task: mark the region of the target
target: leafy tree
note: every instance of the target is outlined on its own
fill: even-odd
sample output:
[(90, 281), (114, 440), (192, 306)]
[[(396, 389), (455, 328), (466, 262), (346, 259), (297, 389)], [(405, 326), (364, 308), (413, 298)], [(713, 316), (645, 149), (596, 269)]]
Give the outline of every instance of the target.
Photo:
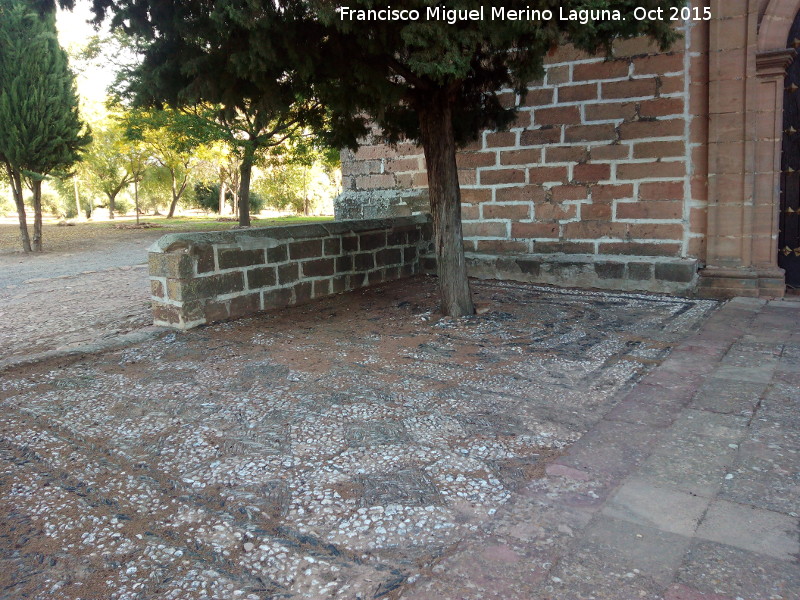
[[(500, 3), (471, 0), (400, 0), (391, 3), (391, 8), (420, 10), (419, 20), (343, 19), (343, 3), (327, 0), (223, 0), (212, 3), (201, 0), (165, 3), (154, 0), (94, 0), (95, 12), (114, 11), (113, 24), (122, 25), (148, 41), (143, 67), (156, 79), (150, 86), (153, 93), (168, 99), (188, 92), (232, 108), (244, 99), (253, 98), (261, 80), (294, 82), (299, 93), (319, 98), (331, 113), (332, 140), (355, 149), (374, 124), (390, 143), (405, 139), (420, 142), (425, 152), (443, 313), (456, 316), (472, 314), (474, 309), (466, 273), (460, 213), (460, 195), (455, 156), (458, 147), (474, 139), (483, 128), (504, 128), (514, 120), (515, 109), (502, 106), (497, 92), (509, 88), (524, 96), (528, 82), (541, 75), (545, 55), (558, 45), (569, 43), (587, 52), (611, 51), (614, 39), (650, 35), (665, 48), (678, 36), (668, 21), (634, 19), (633, 8), (681, 6), (685, 0), (511, 0)], [(591, 9), (619, 10), (625, 20), (542, 20), (537, 18), (493, 19), (487, 15), (497, 3), (502, 9), (563, 11)], [(487, 18), (472, 20), (428, 18), (428, 9), (439, 10), (485, 10)], [(387, 8), (389, 3), (372, 0), (351, 0), (345, 5), (351, 9)]]
[(172, 218), (178, 203), (188, 188), (192, 174), (199, 165), (208, 151), (207, 144), (213, 142), (215, 132), (209, 129), (207, 122), (194, 116), (169, 109), (157, 110), (132, 109), (123, 115), (127, 138), (146, 150), (155, 162), (169, 173), (171, 181), (171, 200), (167, 217)]
[[(78, 101), (73, 74), (69, 70), (66, 54), (58, 45), (53, 12), (37, 13), (28, 0), (0, 0), (0, 124), (0, 158), (11, 182), (19, 220), (22, 245), (25, 252), (42, 250), (42, 181), (51, 173), (68, 169), (79, 160), (81, 150), (92, 140), (78, 114)], [(34, 224), (33, 244), (29, 236), (23, 196), (23, 181), (33, 192)]]
[(85, 166), (89, 176), (93, 179), (94, 187), (102, 192), (108, 201), (109, 217), (114, 220), (116, 207), (115, 205), (118, 194), (136, 181), (141, 178), (143, 166), (141, 162), (131, 158), (132, 153), (136, 154), (136, 143), (125, 138), (122, 126), (112, 118), (104, 123), (99, 127), (94, 128), (93, 141), (86, 155)]

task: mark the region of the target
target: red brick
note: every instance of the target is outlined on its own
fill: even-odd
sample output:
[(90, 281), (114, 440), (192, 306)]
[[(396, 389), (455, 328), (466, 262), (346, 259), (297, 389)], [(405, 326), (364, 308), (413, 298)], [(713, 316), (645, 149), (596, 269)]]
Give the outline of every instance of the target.
[(617, 57), (630, 57), (647, 54), (655, 54), (661, 52), (656, 42), (646, 37), (638, 37), (627, 39), (619, 39), (613, 43), (613, 55)]
[(523, 100), (523, 105), (533, 107), (552, 104), (554, 99), (554, 90), (550, 89), (533, 89), (528, 90)]
[(575, 218), (577, 214), (577, 205), (573, 204), (567, 205), (547, 203), (535, 205), (534, 211), (537, 221), (549, 221), (570, 220)]
[(392, 153), (391, 148), (383, 145), (374, 145), (370, 146), (362, 146), (355, 152), (355, 159), (357, 160), (380, 159), (389, 157)]
[(634, 145), (633, 158), (653, 158), (680, 157), (685, 155), (686, 149), (684, 142), (680, 141), (668, 142), (648, 142), (638, 143)]
[(603, 237), (620, 238), (624, 238), (627, 233), (627, 225), (623, 223), (618, 223), (599, 221), (580, 221), (580, 222), (565, 223), (563, 237), (569, 239), (598, 239)]
[(417, 173), (412, 173), (412, 184), (410, 187), (416, 188), (419, 187), (427, 187), (428, 185), (427, 172), (421, 172)]
[(565, 86), (558, 87), (558, 103), (575, 102), (580, 102), (595, 99), (598, 97), (597, 88), (597, 84), (583, 84), (585, 85)]
[(655, 96), (657, 89), (657, 80), (654, 78), (628, 80), (616, 82), (602, 82), (602, 98), (607, 99), (612, 99), (616, 98), (623, 99), (638, 97), (646, 97)]
[(636, 103), (632, 102), (615, 102), (611, 103), (599, 103), (586, 105), (585, 109), (586, 121), (602, 121), (620, 119), (630, 120), (636, 117)]
[(478, 205), (461, 204), (461, 213), (462, 221), (475, 221), (480, 219), (480, 210)]
[(609, 202), (614, 200), (632, 198), (634, 192), (632, 184), (615, 185), (609, 184), (602, 185), (595, 185), (591, 187), (592, 202)]
[(485, 202), (490, 202), (492, 198), (492, 192), (490, 189), (480, 188), (462, 188), (460, 191), (462, 203), (473, 204)]
[(396, 182), (392, 174), (386, 174), (362, 176), (356, 178), (355, 182), (357, 189), (386, 189), (395, 187)]
[(529, 219), (530, 205), (526, 204), (500, 204), (488, 203), (483, 205), (483, 219), (503, 219), (520, 220)]
[(588, 157), (588, 148), (580, 146), (559, 146), (555, 147), (545, 147), (545, 163), (567, 162), (571, 163), (585, 161)]
[(575, 166), (573, 170), (573, 181), (580, 182), (594, 182), (609, 179), (611, 175), (611, 166), (608, 164), (593, 164), (580, 164)]
[(610, 221), (612, 217), (612, 208), (611, 204), (605, 203), (598, 204), (585, 204), (581, 206), (580, 217), (582, 221)]
[(497, 157), (495, 152), (462, 152), (457, 153), (456, 159), (458, 168), (472, 168), (492, 166), (496, 165)]
[(458, 180), (460, 186), (471, 186), (477, 184), (477, 173), (475, 169), (458, 169)]
[(536, 241), (534, 244), (534, 252), (546, 254), (562, 253), (567, 254), (595, 254), (594, 244), (590, 242), (552, 242)]
[(505, 108), (513, 108), (517, 106), (516, 99), (516, 94), (511, 92), (505, 92), (496, 95), (501, 105)]
[(618, 78), (627, 76), (629, 71), (629, 62), (626, 60), (613, 60), (605, 62), (573, 65), (573, 81), (593, 80)]
[(680, 115), (684, 113), (684, 102), (682, 98), (658, 98), (650, 100), (642, 101), (640, 104), (639, 115), (644, 118), (653, 117), (661, 117), (669, 115)]
[(412, 157), (410, 158), (397, 158), (387, 159), (386, 164), (386, 170), (392, 172), (399, 172), (416, 171), (420, 170), (420, 160), (416, 157)]
[(528, 243), (515, 240), (476, 240), (476, 248), (477, 252), (491, 254), (524, 254), (529, 252)]
[(540, 129), (523, 131), (521, 134), (521, 146), (533, 146), (545, 144), (559, 143), (561, 140), (562, 127), (546, 127)]
[(547, 68), (546, 75), (548, 85), (553, 86), (564, 84), (569, 82), (570, 80), (569, 66), (565, 65), (560, 66)]
[(547, 125), (578, 124), (582, 121), (579, 107), (575, 106), (560, 106), (552, 108), (544, 108), (536, 109), (534, 113), (534, 124), (542, 126)]
[(512, 224), (512, 238), (559, 238), (559, 225), (548, 223), (521, 223), (517, 222)]
[(629, 237), (633, 239), (676, 240), (682, 240), (684, 233), (684, 226), (681, 224), (661, 224), (631, 223), (629, 226)]
[(538, 148), (525, 148), (527, 149), (503, 151), (500, 152), (500, 165), (526, 165), (537, 164), (541, 162), (542, 151)]
[(479, 222), (466, 222), (462, 224), (462, 229), (464, 237), (470, 238), (483, 237), (507, 237), (507, 225), (503, 222), (491, 222), (481, 221)]
[(610, 145), (592, 147), (590, 151), (590, 160), (615, 160), (626, 159), (630, 157), (630, 145), (615, 143)]
[(546, 198), (546, 191), (539, 185), (525, 185), (503, 188), (498, 188), (495, 193), (497, 202), (512, 202), (531, 201), (535, 202), (542, 201)]
[(564, 141), (568, 143), (573, 142), (594, 141), (607, 140), (612, 141), (616, 139), (616, 132), (613, 124), (599, 124), (597, 125), (589, 125), (566, 127), (565, 132)]
[(683, 200), (685, 195), (683, 181), (673, 181), (675, 182), (641, 183), (639, 187), (639, 200), (646, 201), (679, 200)]
[(644, 120), (627, 123), (623, 123), (620, 127), (620, 134), (622, 140), (682, 136), (685, 131), (685, 122), (681, 119), (669, 119), (667, 120)]
[(684, 161), (676, 161), (674, 162), (623, 163), (617, 165), (617, 178), (624, 180), (635, 180), (649, 178), (672, 178), (684, 176), (686, 172)]
[(679, 201), (651, 201), (649, 202), (617, 203), (616, 211), (616, 219), (682, 219), (683, 203)]
[[(681, 76), (674, 76), (672, 77), (663, 77), (660, 79), (661, 83), (659, 89), (659, 93), (663, 95), (683, 92), (685, 88), (685, 79)], [(739, 99), (737, 105), (740, 105), (742, 99)]]
[(506, 184), (515, 183), (525, 183), (525, 171), (521, 169), (498, 169), (496, 170), (484, 170), (480, 172), (480, 185), (487, 185)]
[(560, 186), (555, 186), (551, 188), (552, 200), (559, 202), (569, 200), (584, 200), (588, 198), (589, 190), (586, 185), (564, 185)]
[(635, 74), (640, 75), (648, 74), (657, 75), (662, 75), (666, 73), (684, 71), (684, 57), (683, 53), (675, 53), (673, 54), (659, 54), (638, 58), (634, 58), (633, 62)]
[(512, 132), (495, 132), (486, 134), (486, 148), (516, 146), (516, 133)]
[(528, 169), (530, 183), (563, 182), (567, 180), (568, 174), (568, 170), (566, 166), (559, 166), (557, 167), (536, 167)]

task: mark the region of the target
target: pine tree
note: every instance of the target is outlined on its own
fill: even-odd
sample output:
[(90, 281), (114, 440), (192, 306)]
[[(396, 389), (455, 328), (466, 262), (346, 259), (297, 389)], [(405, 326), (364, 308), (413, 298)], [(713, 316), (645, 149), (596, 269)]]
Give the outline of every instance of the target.
[[(212, 3), (199, 0), (166, 3), (155, 0), (94, 0), (95, 9), (101, 17), (107, 9), (114, 11), (113, 20), (149, 40), (144, 66), (163, 80), (152, 88), (157, 94), (175, 94), (174, 86), (209, 90), (230, 75), (237, 84), (224, 86), (229, 101), (246, 96), (248, 88), (280, 68), (282, 80), (305, 82), (304, 92), (318, 98), (330, 112), (331, 140), (355, 149), (375, 124), (389, 141), (412, 140), (422, 144), (426, 159), (443, 313), (460, 317), (474, 312), (464, 258), (456, 161), (457, 148), (476, 138), (482, 129), (507, 127), (514, 119), (515, 109), (501, 105), (498, 92), (511, 89), (524, 97), (528, 83), (542, 74), (544, 57), (557, 46), (568, 43), (591, 53), (604, 50), (610, 53), (614, 40), (649, 34), (665, 48), (678, 36), (669, 20), (636, 20), (633, 9), (681, 6), (685, 0), (509, 0), (501, 3), (470, 0), (398, 0), (390, 3), (371, 0), (354, 0), (344, 3), (328, 0), (223, 0)], [(419, 11), (420, 17), (349, 19), (341, 11), (345, 6), (352, 10), (389, 9)], [(561, 20), (558, 13), (589, 9), (619, 11), (623, 19)], [(490, 13), (494, 7), (524, 12), (521, 19), (494, 19)], [(447, 11), (483, 11), (483, 18), (449, 19)], [(553, 10), (555, 18), (530, 17), (536, 11)], [(440, 11), (431, 19), (429, 10)]]
[[(42, 251), (42, 211), (41, 200), (42, 182), (50, 173), (68, 170), (80, 157), (80, 151), (91, 139), (78, 114), (78, 100), (73, 73), (69, 70), (67, 56), (57, 42), (54, 12), (38, 13), (32, 4), (24, 0), (0, 0), (0, 124), (0, 157), (11, 181), (19, 219), (23, 250)], [(25, 182), (33, 193), (34, 227), (32, 244), (29, 236), (23, 199), (23, 186)]]

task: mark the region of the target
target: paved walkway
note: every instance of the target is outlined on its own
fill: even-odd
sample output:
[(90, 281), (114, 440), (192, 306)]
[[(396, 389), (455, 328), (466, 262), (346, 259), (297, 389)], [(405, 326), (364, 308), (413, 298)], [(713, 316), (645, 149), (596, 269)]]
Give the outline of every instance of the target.
[(531, 484), (499, 512), (490, 527), (442, 562), (404, 594), (403, 598), (477, 599), (481, 598), (532, 599), (797, 600), (800, 596), (800, 440), (800, 303), (735, 299), (707, 321), (701, 331), (684, 342), (561, 457), (547, 465), (547, 476)]
[(29, 254), (7, 251), (0, 252), (0, 369), (7, 365), (77, 348), (96, 349), (106, 344), (124, 340), (128, 333), (152, 329), (149, 281), (146, 263), (148, 246), (163, 233), (148, 231), (136, 231), (127, 239), (105, 236), (90, 238), (78, 248)]
[(799, 520), (800, 388), (794, 375), (800, 355), (800, 303), (737, 300), (714, 312), (715, 303), (653, 296), (562, 291), (524, 285), (481, 282), (474, 287), (486, 313), (460, 321), (436, 318), (433, 283), (420, 278), (241, 321), (153, 339), (91, 356), (50, 360), (0, 375), (0, 597), (78, 599), (308, 598), (632, 600), (800, 600)]

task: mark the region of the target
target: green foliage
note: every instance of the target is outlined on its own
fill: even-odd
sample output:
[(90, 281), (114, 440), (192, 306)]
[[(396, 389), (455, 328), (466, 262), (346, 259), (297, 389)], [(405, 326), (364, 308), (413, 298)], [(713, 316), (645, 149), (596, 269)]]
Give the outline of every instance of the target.
[(67, 170), (80, 159), (81, 151), (92, 140), (78, 114), (78, 99), (73, 76), (69, 69), (66, 55), (59, 45), (55, 33), (54, 17), (50, 14), (41, 16), (32, 11), (29, 3), (23, 0), (0, 0), (0, 124), (0, 155), (11, 168), (18, 170), (32, 180), (41, 180), (51, 172)]

